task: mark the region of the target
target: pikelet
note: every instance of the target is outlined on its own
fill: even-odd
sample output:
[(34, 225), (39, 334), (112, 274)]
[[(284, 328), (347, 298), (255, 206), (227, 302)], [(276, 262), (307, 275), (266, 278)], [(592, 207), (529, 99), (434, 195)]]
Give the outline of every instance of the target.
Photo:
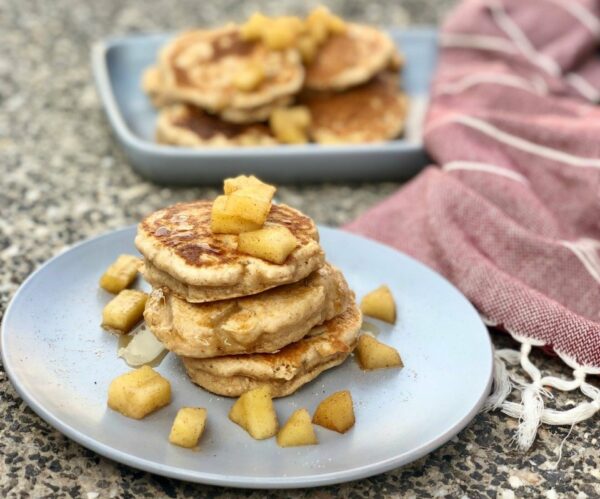
[[(296, 93), (302, 85), (304, 78), (304, 70), (298, 51), (293, 48), (279, 51), (270, 51), (263, 44), (242, 40), (238, 27), (232, 24), (213, 30), (197, 30), (183, 33), (169, 43), (161, 52), (159, 59), (159, 66), (161, 73), (161, 87), (167, 98), (178, 101), (192, 103), (212, 112), (220, 112), (226, 109), (244, 110), (255, 109)], [(260, 81), (252, 88), (241, 88), (235, 80), (250, 68), (256, 68), (260, 73)]]
[(367, 83), (338, 93), (328, 92), (305, 92), (299, 101), (309, 109), (311, 116), (309, 132), (314, 141), (321, 143), (365, 143), (389, 140), (397, 137), (403, 130), (407, 108), (407, 97), (398, 89), (398, 75), (391, 71), (383, 71)]
[(225, 121), (214, 115), (210, 114), (195, 106), (180, 104), (175, 104), (161, 109), (158, 116), (156, 130), (156, 138), (159, 143), (191, 147), (255, 146), (264, 145), (272, 145), (277, 143), (268, 127), (261, 123), (243, 124), (237, 124)]
[(328, 264), (299, 282), (278, 287), (255, 295), (203, 304), (191, 304), (170, 293), (167, 288), (155, 289), (149, 297), (144, 314), (147, 325), (166, 348), (178, 355), (201, 358), (244, 353), (273, 352), (304, 337), (312, 328), (340, 314), (347, 308), (350, 296), (349, 289), (341, 272)]
[(216, 234), (211, 231), (211, 212), (213, 204), (210, 200), (187, 203), (182, 203), (160, 210), (147, 217), (139, 224), (135, 244), (144, 257), (143, 276), (154, 287), (166, 287), (185, 300), (192, 303), (201, 303), (255, 294), (277, 286), (299, 281), (322, 266), (324, 262), (324, 254), (318, 242), (318, 230), (311, 219), (289, 206), (273, 204), (265, 223), (267, 227), (279, 226), (287, 228), (297, 240), (297, 246), (281, 265), (241, 253), (237, 250), (237, 234)]
[(384, 33), (370, 26), (347, 23), (347, 28), (344, 32), (330, 36), (318, 50), (315, 57), (306, 69), (305, 87), (312, 90), (342, 90), (366, 82), (389, 65), (396, 53), (393, 41)]
[(247, 391), (268, 384), (273, 397), (282, 397), (291, 394), (326, 370), (341, 364), (355, 348), (362, 323), (362, 316), (351, 294), (350, 299), (351, 303), (343, 313), (315, 328), (304, 339), (286, 346), (276, 353), (226, 356), (206, 359), (183, 357), (182, 361), (191, 380), (208, 391), (221, 395), (233, 397), (241, 395)]

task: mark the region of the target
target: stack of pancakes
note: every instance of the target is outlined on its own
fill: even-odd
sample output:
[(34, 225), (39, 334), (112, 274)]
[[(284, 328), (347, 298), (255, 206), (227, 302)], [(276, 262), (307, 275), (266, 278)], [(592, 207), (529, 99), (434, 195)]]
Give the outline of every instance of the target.
[(205, 389), (220, 395), (235, 396), (262, 385), (269, 385), (274, 398), (289, 395), (324, 371), (343, 362), (355, 347), (362, 319), (353, 295), (340, 271), (326, 262), (315, 225), (309, 217), (286, 205), (272, 205), (265, 226), (285, 226), (297, 239), (298, 245), (281, 265), (238, 252), (236, 234), (214, 234), (210, 226), (212, 201), (198, 201), (176, 205), (154, 212), (140, 223), (135, 243), (144, 258), (143, 275), (153, 288), (144, 313), (147, 326), (166, 347), (180, 357), (191, 380)]
[[(188, 31), (171, 40), (161, 51), (157, 63), (146, 71), (141, 85), (159, 110), (156, 133), (158, 142), (189, 147), (208, 146), (243, 146), (270, 145), (285, 141), (270, 125), (269, 118), (275, 110), (300, 105), (308, 110), (311, 117), (306, 139), (321, 143), (355, 143), (376, 142), (394, 139), (402, 133), (406, 117), (407, 101), (398, 84), (398, 73), (403, 63), (388, 35), (373, 27), (345, 22), (345, 29), (327, 37), (308, 62), (296, 46), (273, 50), (259, 40), (249, 40), (243, 36), (243, 26), (232, 24), (217, 29)], [(248, 67), (261, 68), (263, 79), (256, 87), (241, 88), (236, 82), (236, 77)]]

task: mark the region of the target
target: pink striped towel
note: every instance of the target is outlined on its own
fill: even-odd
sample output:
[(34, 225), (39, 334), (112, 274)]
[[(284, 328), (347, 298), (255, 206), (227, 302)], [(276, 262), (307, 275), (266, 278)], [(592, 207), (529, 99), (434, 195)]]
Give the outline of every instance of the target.
[[(593, 415), (600, 407), (600, 391), (585, 381), (586, 375), (600, 374), (600, 106), (600, 0), (466, 0), (449, 16), (440, 33), (441, 52), (424, 131), (425, 146), (434, 163), (401, 190), (348, 225), (347, 229), (395, 246), (441, 272), (469, 298), (487, 322), (511, 333), (523, 346), (517, 358), (504, 351), (497, 352), (497, 362), (520, 363), (531, 378), (520, 405), (505, 401), (507, 395), (497, 394), (490, 404), (522, 419), (519, 442), (523, 448), (530, 446), (540, 421), (555, 424), (572, 423)], [(544, 346), (556, 352), (575, 371), (570, 385), (555, 377), (542, 377), (526, 358), (532, 346)], [(568, 412), (539, 408), (544, 386), (581, 390), (590, 401)], [(496, 371), (496, 393), (502, 382), (502, 372)]]

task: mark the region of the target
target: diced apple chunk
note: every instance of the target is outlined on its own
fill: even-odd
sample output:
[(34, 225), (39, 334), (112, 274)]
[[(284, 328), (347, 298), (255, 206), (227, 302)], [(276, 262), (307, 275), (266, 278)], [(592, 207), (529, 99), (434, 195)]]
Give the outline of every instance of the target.
[(235, 216), (262, 226), (267, 219), (271, 206), (271, 200), (263, 197), (257, 192), (251, 188), (243, 188), (235, 191), (231, 194), (227, 196), (225, 211), (228, 215)]
[(249, 188), (260, 194), (260, 196), (271, 201), (276, 191), (275, 187), (269, 184), (264, 183), (254, 176), (249, 176), (241, 175), (237, 177), (224, 180), (224, 194), (229, 195), (238, 190), (243, 189), (247, 189)]
[(122, 334), (128, 333), (142, 318), (148, 295), (142, 291), (125, 289), (123, 290), (104, 307), (102, 317), (102, 327), (109, 330)]
[(231, 214), (227, 209), (228, 196), (218, 196), (213, 203), (211, 215), (211, 229), (213, 233), (232, 234), (237, 234), (248, 231), (253, 231), (259, 229), (262, 225)]
[(356, 350), (356, 358), (361, 368), (367, 370), (394, 367), (403, 367), (403, 363), (397, 349), (382, 343), (372, 336), (364, 334), (360, 336)]
[(135, 279), (141, 262), (140, 259), (132, 255), (122, 254), (111, 264), (102, 276), (99, 283), (102, 288), (111, 293), (118, 293), (129, 286)]
[(174, 420), (169, 437), (169, 441), (173, 444), (187, 448), (192, 448), (197, 445), (204, 431), (207, 415), (206, 409), (202, 408), (182, 407), (178, 412)]
[(244, 233), (239, 235), (238, 244), (238, 251), (259, 258), (278, 264), (282, 264), (298, 245), (298, 242), (294, 235), (286, 227), (278, 226), (274, 226)]
[(232, 421), (241, 426), (255, 439), (260, 440), (272, 437), (277, 433), (278, 427), (278, 422), (269, 387), (265, 386), (244, 393), (236, 402), (230, 410), (229, 417)]
[(108, 407), (130, 418), (141, 419), (147, 415), (169, 404), (171, 399), (171, 390), (170, 383), (158, 373), (148, 366), (145, 366), (117, 377), (110, 383), (108, 394)]
[(277, 442), (280, 447), (288, 447), (319, 444), (311, 421), (310, 415), (306, 409), (298, 409), (293, 413), (277, 435)]
[(364, 314), (392, 324), (396, 322), (396, 305), (392, 294), (390, 290), (386, 285), (382, 285), (382, 286), (364, 296), (361, 302), (361, 310)]
[(345, 390), (334, 393), (322, 401), (317, 408), (313, 416), (312, 423), (340, 433), (344, 433), (354, 426), (355, 420), (352, 397), (349, 391)]

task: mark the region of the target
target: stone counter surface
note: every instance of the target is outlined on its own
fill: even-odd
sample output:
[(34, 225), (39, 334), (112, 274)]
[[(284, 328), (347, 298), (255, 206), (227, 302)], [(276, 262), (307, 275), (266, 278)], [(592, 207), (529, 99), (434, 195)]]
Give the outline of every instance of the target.
[[(0, 317), (19, 284), (40, 264), (66, 246), (88, 237), (135, 222), (148, 212), (174, 202), (216, 195), (216, 188), (167, 188), (149, 184), (132, 172), (110, 132), (92, 83), (89, 55), (92, 42), (103, 37), (126, 33), (180, 29), (193, 25), (211, 25), (232, 17), (239, 19), (258, 9), (270, 12), (301, 12), (314, 2), (292, 1), (160, 1), (4, 0), (0, 4)], [(542, 428), (534, 446), (527, 454), (516, 451), (512, 441), (516, 422), (499, 413), (480, 415), (451, 442), (409, 466), (368, 479), (337, 486), (284, 492), (244, 491), (197, 485), (159, 477), (114, 463), (68, 440), (35, 415), (19, 398), (0, 367), (0, 497), (241, 497), (392, 497), (600, 497), (600, 471), (598, 418), (575, 426), (566, 440), (570, 428)], [(366, 184), (281, 187), (280, 199), (305, 211), (321, 224), (338, 225), (348, 221), (399, 187), (393, 183)], [(438, 22), (453, 2), (449, 0), (398, 0), (365, 2), (352, 0), (328, 2), (333, 9), (345, 16), (384, 25), (429, 24)], [(538, 354), (533, 359), (545, 369), (568, 375), (558, 362)], [(557, 395), (556, 406), (565, 408), (578, 401), (575, 396)], [(500, 346), (510, 345), (510, 340), (497, 332), (493, 341)]]

